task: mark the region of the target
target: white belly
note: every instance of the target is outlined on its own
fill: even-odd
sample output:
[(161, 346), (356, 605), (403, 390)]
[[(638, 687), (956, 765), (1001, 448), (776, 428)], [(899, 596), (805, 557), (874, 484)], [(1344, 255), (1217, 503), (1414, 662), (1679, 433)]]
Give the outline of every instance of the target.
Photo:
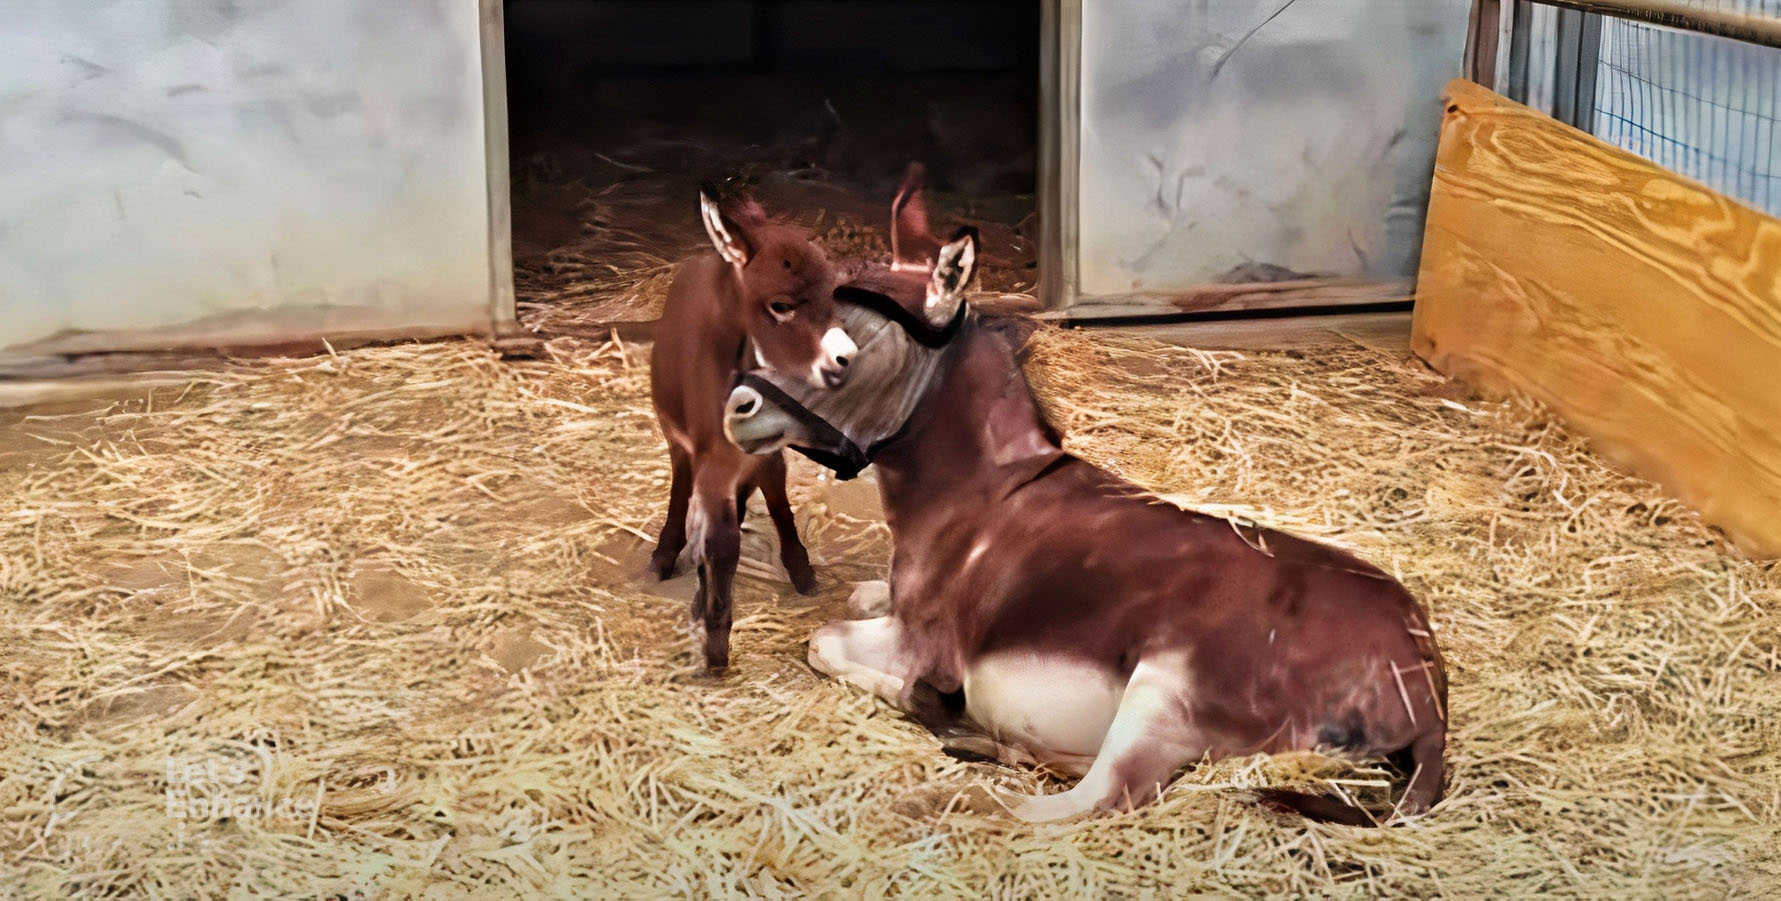
[(1004, 652), (985, 657), (973, 665), (964, 676), (965, 705), (970, 718), (1004, 742), (1057, 753), (1092, 756), (1100, 749), (1124, 692), (1126, 681), (1107, 668), (1070, 658), (1025, 652)]

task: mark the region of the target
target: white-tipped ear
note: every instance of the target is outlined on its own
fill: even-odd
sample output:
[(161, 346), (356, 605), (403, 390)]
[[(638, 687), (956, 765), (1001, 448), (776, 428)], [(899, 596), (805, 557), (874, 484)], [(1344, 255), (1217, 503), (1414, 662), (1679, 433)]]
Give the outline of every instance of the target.
[(941, 247), (928, 286), (924, 312), (929, 323), (937, 328), (945, 327), (957, 314), (964, 301), (965, 290), (974, 275), (977, 264), (977, 249), (978, 237), (975, 229), (966, 227), (950, 242)]
[(700, 188), (700, 199), (701, 218), (708, 235), (719, 253), (726, 261), (737, 267), (745, 265), (752, 254), (752, 250), (740, 228), (722, 212), (715, 196), (707, 188)]

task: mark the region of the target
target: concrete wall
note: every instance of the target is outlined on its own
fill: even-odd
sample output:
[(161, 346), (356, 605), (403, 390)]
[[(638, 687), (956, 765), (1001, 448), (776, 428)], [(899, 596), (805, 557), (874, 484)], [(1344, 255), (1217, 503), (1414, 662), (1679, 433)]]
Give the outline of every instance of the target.
[(244, 341), (340, 330), (445, 331), (489, 323), (491, 272), (480, 34), (477, 0), (129, 0), (111, 3), (8, 0), (0, 41), (0, 348), (35, 343), (34, 350), (92, 349), (133, 343), (128, 337), (77, 334), (158, 328), (165, 341)]
[(1083, 4), (1080, 199), (1080, 294), (1165, 293), (1213, 281), (1243, 263), (1266, 263), (1305, 273), (1408, 279), (1416, 268), (1445, 82), (1460, 71), (1469, 2), (1465, 0), (1128, 0)]

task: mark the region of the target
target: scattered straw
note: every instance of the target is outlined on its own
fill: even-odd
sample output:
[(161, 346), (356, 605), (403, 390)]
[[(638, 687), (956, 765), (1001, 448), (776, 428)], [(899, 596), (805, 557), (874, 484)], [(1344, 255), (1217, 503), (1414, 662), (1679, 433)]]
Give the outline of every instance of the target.
[(1304, 755), (1220, 762), (1189, 773), (1157, 804), (1132, 814), (1035, 829), (1006, 818), (987, 789), (1056, 790), (1030, 774), (947, 759), (930, 736), (858, 691), (816, 677), (802, 664), (804, 636), (842, 611), (850, 581), (880, 575), (889, 545), (867, 485), (827, 483), (799, 460), (794, 494), (825, 588), (814, 600), (790, 592), (762, 529), (746, 535), (732, 676), (715, 682), (696, 677), (697, 645), (681, 627), (690, 581), (636, 581), (666, 499), (666, 463), (647, 403), (646, 348), (554, 340), (548, 361), (505, 364), (472, 343), (365, 348), (313, 360), (245, 363), (134, 397), (3, 414), (0, 436), (0, 677), (14, 703), (0, 745), (0, 884), (19, 895), (456, 897), (861, 894), (984, 897), (1129, 894), (1701, 897), (1774, 891), (1781, 784), (1781, 573), (1740, 559), (1652, 486), (1611, 472), (1536, 408), (1462, 400), (1433, 378), (1375, 352), (1336, 346), (1305, 354), (1197, 354), (1144, 341), (1046, 330), (1036, 336), (1032, 373), (1076, 450), (1178, 500), (1336, 541), (1396, 572), (1431, 606), (1452, 681), (1449, 799), (1413, 825), (1381, 831), (1318, 826), (1258, 809), (1245, 789), (1288, 784), (1380, 798), (1386, 774)]

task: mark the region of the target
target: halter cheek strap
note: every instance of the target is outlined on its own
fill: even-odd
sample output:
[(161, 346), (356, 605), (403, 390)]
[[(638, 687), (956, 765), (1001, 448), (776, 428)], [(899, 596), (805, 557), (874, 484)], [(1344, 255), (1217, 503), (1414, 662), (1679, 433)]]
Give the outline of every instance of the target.
[[(820, 465), (833, 470), (838, 480), (845, 481), (856, 477), (870, 462), (871, 452), (896, 438), (908, 425), (907, 421), (892, 435), (879, 440), (870, 451), (863, 450), (843, 432), (769, 381), (747, 371), (749, 342), (745, 335), (737, 350), (737, 376), (733, 385), (750, 387), (807, 429), (814, 443), (826, 444), (838, 450), (810, 448), (792, 444), (791, 448)], [(912, 313), (887, 295), (861, 287), (845, 285), (835, 289), (835, 300), (854, 304), (880, 315), (899, 326), (912, 340), (929, 349), (939, 349), (949, 344), (962, 328), (967, 315), (968, 305), (961, 302), (951, 321), (938, 329), (918, 315)]]
[(809, 432), (813, 443), (832, 447), (838, 450), (811, 448), (793, 444), (792, 449), (821, 465), (834, 471), (838, 480), (847, 481), (858, 475), (870, 462), (865, 452), (841, 431), (804, 406), (778, 387), (765, 379), (749, 373), (740, 373), (736, 385), (746, 386), (758, 392), (767, 403), (776, 406), (799, 422)]

